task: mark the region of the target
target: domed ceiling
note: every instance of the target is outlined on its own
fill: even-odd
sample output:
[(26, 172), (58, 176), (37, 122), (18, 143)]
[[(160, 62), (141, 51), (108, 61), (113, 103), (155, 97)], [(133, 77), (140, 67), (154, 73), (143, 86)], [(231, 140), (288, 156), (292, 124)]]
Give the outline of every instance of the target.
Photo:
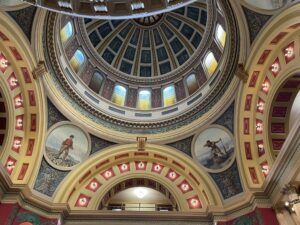
[(237, 45), (238, 39), (234, 18), (229, 4), (224, 2), (210, 1), (197, 1), (189, 5), (182, 7), (170, 12), (132, 19), (122, 20), (95, 20), (88, 18), (77, 18), (48, 12), (45, 42), (45, 58), (53, 79), (59, 85), (62, 92), (67, 93), (70, 97), (69, 102), (74, 101), (85, 113), (92, 113), (88, 117), (99, 124), (119, 131), (133, 133), (155, 133), (164, 132), (186, 125), (202, 116), (223, 96), (233, 77), (238, 53)]

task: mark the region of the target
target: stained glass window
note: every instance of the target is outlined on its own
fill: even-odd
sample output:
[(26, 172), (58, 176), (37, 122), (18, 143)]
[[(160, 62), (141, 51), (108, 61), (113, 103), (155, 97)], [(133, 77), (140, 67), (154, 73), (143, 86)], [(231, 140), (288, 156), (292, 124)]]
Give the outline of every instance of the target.
[(99, 72), (95, 72), (89, 84), (89, 86), (95, 93), (99, 93), (103, 80), (103, 77)]
[(163, 99), (164, 107), (170, 106), (174, 104), (176, 100), (175, 97), (175, 89), (173, 85), (171, 85), (169, 86), (164, 88), (163, 91)]
[(124, 87), (120, 85), (116, 85), (114, 88), (114, 90), (112, 98), (112, 102), (120, 106), (124, 106), (125, 105), (125, 101), (127, 92), (127, 89)]
[(217, 24), (216, 28), (216, 32), (215, 36), (219, 44), (224, 48), (226, 40), (226, 33), (222, 26), (219, 24)]
[(76, 73), (80, 70), (81, 66), (83, 65), (85, 61), (85, 57), (84, 53), (80, 50), (78, 49), (73, 56), (70, 61), (70, 63), (72, 67)]
[(192, 74), (188, 76), (186, 80), (186, 84), (187, 84), (188, 91), (190, 95), (194, 93), (199, 87), (198, 82), (197, 82), (195, 74)]
[(138, 108), (144, 110), (150, 109), (151, 107), (151, 92), (148, 90), (140, 90), (138, 96)]
[(72, 37), (74, 33), (72, 23), (70, 21), (61, 29), (60, 34), (62, 43), (64, 44)]
[(207, 52), (209, 53), (205, 56), (204, 60), (204, 64), (206, 68), (206, 70), (209, 76), (211, 76), (215, 71), (218, 65), (218, 63), (215, 58), (214, 54), (211, 52)]

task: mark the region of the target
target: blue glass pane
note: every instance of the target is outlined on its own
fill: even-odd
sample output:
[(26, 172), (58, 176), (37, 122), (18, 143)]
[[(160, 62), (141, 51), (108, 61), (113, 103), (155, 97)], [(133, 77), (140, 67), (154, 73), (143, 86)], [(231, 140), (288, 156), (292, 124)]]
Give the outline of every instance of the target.
[(198, 21), (199, 13), (200, 12), (199, 8), (192, 7), (188, 7), (187, 14), (188, 17), (196, 21)]
[(186, 50), (185, 50), (177, 56), (177, 59), (180, 65), (181, 65), (189, 59), (189, 56)]
[(96, 31), (93, 31), (89, 36), (89, 38), (94, 47), (96, 47), (100, 42), (101, 41), (99, 36), (98, 35)]
[(181, 7), (183, 8), (179, 8), (173, 11), (174, 12), (179, 14), (184, 15), (185, 9), (185, 7)]
[(167, 16), (167, 19), (172, 25), (178, 29), (179, 29), (180, 25), (181, 25), (181, 21), (173, 17), (169, 16)]
[(202, 39), (201, 35), (197, 32), (194, 36), (191, 42), (195, 48), (199, 48), (198, 47)]
[(172, 40), (171, 43), (170, 43), (173, 50), (175, 54), (179, 52), (183, 47), (182, 43), (177, 39), (179, 38), (176, 38)]
[(116, 27), (124, 21), (125, 20), (111, 20), (112, 25), (113, 23), (114, 29)]
[(153, 33), (154, 33), (155, 44), (158, 45), (162, 44), (162, 40), (160, 35), (157, 29), (154, 29)]
[(167, 52), (166, 51), (164, 47), (161, 47), (157, 49), (157, 53), (158, 61), (162, 61), (168, 58)]
[(110, 48), (117, 53), (119, 50), (122, 44), (122, 42), (120, 38), (116, 37), (115, 37), (109, 45)]
[(161, 75), (162, 74), (163, 74), (167, 73), (171, 71), (171, 66), (169, 62), (164, 62), (166, 63), (163, 63), (159, 65)]
[(130, 41), (131, 44), (136, 45), (137, 45), (138, 40), (139, 38), (140, 30), (138, 29), (137, 28), (134, 32), (134, 33)]
[(76, 50), (75, 54), (74, 55), (79, 64), (82, 65), (84, 63), (85, 59), (85, 57), (81, 50)]
[(194, 29), (189, 26), (185, 24), (184, 25), (181, 30), (181, 33), (188, 39), (190, 39), (193, 34), (194, 30)]
[(142, 50), (141, 55), (141, 63), (151, 63), (151, 51), (149, 50)]
[(140, 69), (140, 77), (151, 77), (151, 67), (149, 66), (141, 66)]
[(133, 65), (125, 61), (122, 61), (121, 63), (120, 70), (125, 73), (128, 74), (132, 73), (131, 72), (132, 66)]
[(125, 52), (124, 57), (125, 58), (129, 60), (133, 61), (135, 55), (136, 49), (130, 46), (128, 46)]
[(112, 30), (112, 29), (109, 24), (108, 22), (104, 24), (100, 26), (99, 26), (98, 30), (100, 34), (102, 37), (103, 38), (105, 38)]
[(150, 44), (149, 31), (147, 30), (144, 31), (143, 42), (143, 47), (150, 47)]
[(112, 52), (107, 49), (106, 49), (102, 55), (102, 56), (105, 60), (107, 62), (110, 64), (111, 64), (115, 56)]
[(207, 12), (203, 10), (201, 10), (201, 12), (200, 23), (205, 26), (206, 26), (207, 20)]
[(168, 39), (172, 38), (174, 34), (173, 33), (165, 24), (161, 24), (161, 26), (160, 26), (164, 33), (167, 38)]
[(130, 23), (126, 26), (126, 27), (121, 30), (120, 35), (122, 38), (126, 38), (126, 37), (129, 33), (129, 32), (133, 25)]

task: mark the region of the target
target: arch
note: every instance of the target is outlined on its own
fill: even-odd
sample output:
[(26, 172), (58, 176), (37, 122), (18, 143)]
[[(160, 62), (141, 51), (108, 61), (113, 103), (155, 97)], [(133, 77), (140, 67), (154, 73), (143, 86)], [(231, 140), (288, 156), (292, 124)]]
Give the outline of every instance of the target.
[(13, 183), (26, 184), (32, 179), (32, 172), (39, 162), (38, 158), (41, 156), (41, 147), (45, 137), (36, 138), (36, 132), (42, 133), (46, 130), (44, 114), (38, 113), (45, 111), (44, 93), (43, 88), (40, 82), (35, 82), (31, 71), (35, 69), (37, 64), (31, 50), (30, 43), (21, 30), (10, 17), (5, 14), (0, 14), (0, 29), (1, 33), (0, 50), (6, 58), (8, 62), (5, 71), (1, 71), (0, 81), (1, 87), (7, 103), (7, 111), (10, 116), (8, 123), (10, 128), (7, 133), (7, 137), (4, 146), (5, 151), (1, 152), (1, 160)]
[(261, 188), (275, 160), (272, 149), (272, 145), (268, 132), (263, 132), (271, 127), (271, 120), (270, 116), (272, 108), (272, 103), (276, 96), (275, 96), (280, 87), (288, 77), (292, 76), (300, 71), (300, 68), (297, 63), (300, 54), (294, 54), (291, 48), (298, 49), (300, 44), (298, 39), (299, 33), (299, 18), (300, 6), (296, 5), (285, 10), (271, 21), (260, 35), (255, 42), (246, 64), (245, 68), (249, 75), (247, 83), (243, 84), (242, 91), (239, 97), (239, 105), (244, 105), (239, 111), (238, 129), (242, 131), (237, 134), (240, 141), (240, 157), (243, 164), (244, 173), (249, 187), (256, 188)]
[[(72, 209), (79, 208), (77, 203), (82, 196), (88, 200), (86, 205), (80, 208), (85, 209), (96, 210), (103, 196), (118, 183), (129, 179), (138, 178), (145, 178), (153, 180), (166, 187), (173, 195), (181, 211), (195, 210), (205, 212), (207, 205), (220, 205), (221, 199), (214, 185), (208, 176), (200, 169), (196, 163), (182, 153), (170, 147), (150, 144), (147, 144), (146, 151), (139, 152), (135, 144), (128, 144), (126, 145), (120, 145), (112, 147), (98, 153), (70, 173), (55, 194), (54, 198), (54, 202), (67, 202)], [(200, 204), (199, 207), (193, 208), (189, 202), (198, 198)], [(186, 182), (191, 187), (186, 190), (181, 190), (181, 184)], [(90, 188), (92, 182), (98, 182), (97, 188)], [(126, 170), (121, 169), (121, 164), (126, 164)], [(168, 176), (173, 172), (176, 176)]]

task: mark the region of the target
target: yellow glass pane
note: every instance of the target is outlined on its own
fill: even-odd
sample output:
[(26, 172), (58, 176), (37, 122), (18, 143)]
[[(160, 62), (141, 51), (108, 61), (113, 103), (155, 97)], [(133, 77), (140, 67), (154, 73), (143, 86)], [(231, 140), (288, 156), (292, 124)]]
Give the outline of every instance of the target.
[(209, 52), (205, 58), (205, 66), (207, 70), (208, 75), (211, 76), (215, 71), (218, 65), (218, 63), (215, 58), (212, 52)]
[(62, 43), (65, 44), (68, 40), (73, 34), (73, 28), (71, 22), (69, 22), (61, 29), (60, 34)]
[(126, 90), (127, 89), (119, 85), (116, 85), (114, 89), (113, 95), (112, 98), (112, 102), (118, 105), (123, 106), (125, 105)]
[(164, 107), (170, 106), (174, 104), (175, 104), (176, 99), (175, 98), (175, 91), (174, 86), (168, 86), (170, 87), (166, 87), (163, 91), (163, 95)]
[(218, 24), (217, 27), (216, 34), (216, 38), (222, 47), (224, 48), (226, 40), (226, 33), (221, 25)]
[(143, 90), (139, 92), (138, 101), (138, 108), (142, 110), (146, 110), (151, 108), (151, 95), (150, 91), (144, 90)]

